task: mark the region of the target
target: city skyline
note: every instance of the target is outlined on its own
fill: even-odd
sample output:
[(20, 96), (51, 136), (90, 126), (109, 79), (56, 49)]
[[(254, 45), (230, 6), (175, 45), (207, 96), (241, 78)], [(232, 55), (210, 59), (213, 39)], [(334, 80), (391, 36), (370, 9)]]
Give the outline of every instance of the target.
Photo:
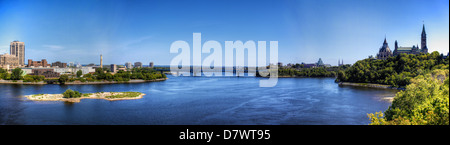
[[(182, 40), (192, 41), (192, 32), (202, 32), (202, 41), (215, 40), (220, 42), (240, 40), (244, 41), (255, 40), (279, 41), (279, 61), (285, 64), (302, 62), (309, 63), (316, 62), (321, 57), (324, 63), (337, 65), (338, 60), (343, 60), (349, 64), (376, 54), (385, 36), (392, 49), (395, 40), (401, 42), (401, 46), (410, 46), (420, 44), (420, 34), (423, 23), (427, 28), (429, 52), (438, 51), (447, 55), (449, 46), (448, 21), (448, 1), (353, 1), (349, 3), (334, 1), (282, 1), (246, 1), (242, 2), (234, 1), (229, 2), (217, 1), (212, 2), (198, 1), (136, 1), (132, 3), (124, 1), (44, 1), (0, 1), (0, 32), (0, 54), (8, 53), (9, 43), (16, 40), (26, 43), (26, 59), (69, 62), (78, 62), (82, 64), (97, 63), (101, 53), (104, 57), (103, 64), (123, 64), (127, 62), (153, 62), (157, 65), (168, 65), (175, 54), (169, 54), (170, 44), (175, 41)], [(212, 5), (222, 5), (217, 8), (201, 6), (206, 3)]]

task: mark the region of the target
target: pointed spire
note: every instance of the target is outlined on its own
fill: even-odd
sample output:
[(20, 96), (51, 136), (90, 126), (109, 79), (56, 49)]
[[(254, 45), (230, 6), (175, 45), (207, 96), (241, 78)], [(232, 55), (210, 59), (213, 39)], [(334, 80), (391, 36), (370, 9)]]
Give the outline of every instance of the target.
[(385, 34), (384, 44), (387, 44), (386, 37), (386, 36)]
[(423, 36), (425, 34), (426, 36), (425, 27), (423, 23), (423, 27), (422, 34)]

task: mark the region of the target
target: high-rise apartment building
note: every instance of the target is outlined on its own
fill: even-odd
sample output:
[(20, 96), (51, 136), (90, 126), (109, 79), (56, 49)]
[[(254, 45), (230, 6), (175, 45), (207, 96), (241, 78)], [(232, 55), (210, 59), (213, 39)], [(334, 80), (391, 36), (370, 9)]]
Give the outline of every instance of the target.
[(132, 69), (132, 63), (130, 62), (126, 62), (125, 65), (127, 69)]
[(149, 65), (150, 68), (153, 68), (154, 67), (154, 63), (152, 62), (150, 62)]
[(110, 71), (114, 73), (115, 73), (117, 69), (117, 65), (115, 64), (111, 64)]
[(141, 62), (135, 62), (134, 65), (135, 68), (142, 68), (143, 66)]
[(25, 61), (25, 47), (24, 42), (20, 42), (17, 40), (16, 40), (10, 43), (10, 54), (17, 57), (19, 62), (17, 63), (22, 66), (23, 66)]

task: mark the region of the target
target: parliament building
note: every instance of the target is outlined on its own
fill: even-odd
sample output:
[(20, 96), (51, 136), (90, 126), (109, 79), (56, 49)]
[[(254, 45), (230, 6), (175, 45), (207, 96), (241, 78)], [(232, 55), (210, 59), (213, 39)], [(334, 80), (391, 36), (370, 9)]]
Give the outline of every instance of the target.
[(394, 51), (391, 51), (385, 38), (384, 42), (382, 46), (379, 50), (379, 52), (377, 55), (377, 59), (387, 59), (387, 58), (392, 56), (396, 56), (402, 53), (409, 54), (415, 54), (424, 53), (428, 53), (428, 49), (426, 43), (426, 36), (425, 27), (423, 24), (423, 27), (421, 37), (421, 47), (414, 45), (411, 47), (399, 47), (398, 44), (397, 39), (395, 42), (395, 46)]

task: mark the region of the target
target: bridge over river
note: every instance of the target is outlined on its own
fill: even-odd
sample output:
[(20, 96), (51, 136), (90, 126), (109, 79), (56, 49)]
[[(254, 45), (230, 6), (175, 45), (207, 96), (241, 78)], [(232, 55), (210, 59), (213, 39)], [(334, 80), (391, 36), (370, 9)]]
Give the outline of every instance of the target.
[[(235, 67), (221, 67), (223, 68), (219, 70), (211, 69), (203, 70), (201, 69), (203, 68), (199, 67), (190, 66), (189, 68), (185, 67), (182, 69), (172, 71), (171, 72), (170, 67), (157, 67), (153, 69), (162, 73), (166, 73), (170, 74), (175, 73), (178, 75), (180, 73), (185, 73), (189, 72), (190, 73), (194, 75), (192, 76), (199, 76), (196, 74), (201, 74), (207, 72), (214, 72), (231, 73), (236, 76), (243, 76), (239, 74), (242, 73), (255, 73), (255, 75), (260, 73), (260, 71), (255, 67), (241, 67), (243, 68)], [(262, 70), (261, 72), (266, 71), (264, 72), (268, 72), (268, 70)], [(249, 70), (250, 68), (250, 72)]]

